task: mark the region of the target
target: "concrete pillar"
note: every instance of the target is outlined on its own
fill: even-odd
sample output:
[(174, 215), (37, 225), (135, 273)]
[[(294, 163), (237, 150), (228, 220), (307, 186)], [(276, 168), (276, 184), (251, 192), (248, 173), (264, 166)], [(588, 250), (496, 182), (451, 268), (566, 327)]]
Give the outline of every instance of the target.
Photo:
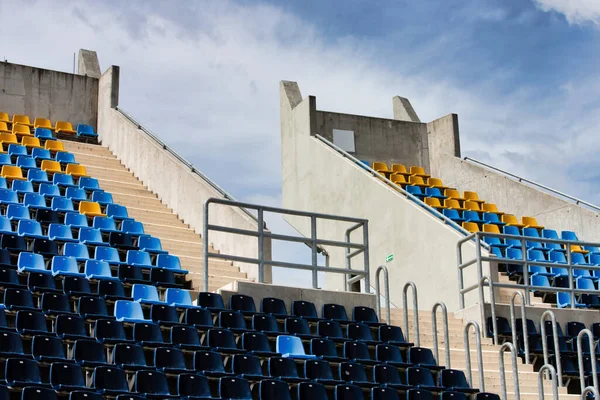
[(443, 159), (448, 156), (461, 158), (458, 118), (458, 114), (450, 114), (437, 119), (431, 122), (427, 123), (427, 136), (430, 165), (430, 173), (434, 176), (442, 177), (444, 172)]
[(421, 122), (417, 114), (408, 99), (403, 97), (397, 96), (393, 96), (393, 107), (394, 119), (396, 120), (412, 122)]
[(98, 58), (96, 51), (80, 49), (78, 55), (78, 75), (82, 75), (94, 78), (100, 78), (101, 74)]

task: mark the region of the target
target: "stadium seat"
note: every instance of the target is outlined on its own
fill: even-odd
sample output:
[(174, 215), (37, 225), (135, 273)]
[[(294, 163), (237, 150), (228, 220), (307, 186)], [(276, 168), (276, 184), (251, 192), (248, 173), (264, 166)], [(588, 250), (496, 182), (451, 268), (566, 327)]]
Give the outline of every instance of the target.
[(67, 275), (84, 277), (86, 275), (80, 272), (78, 267), (77, 261), (74, 257), (64, 256), (56, 256), (52, 258), (51, 268), (53, 276), (58, 276)]
[(502, 222), (503, 222), (508, 226), (512, 226), (516, 227), (520, 229), (525, 227), (525, 225), (519, 222), (516, 216), (512, 214), (503, 214), (502, 217)]
[(409, 357), (409, 361), (413, 364), (419, 367), (423, 367), (434, 370), (443, 369), (444, 367), (438, 365), (435, 359), (431, 350), (427, 348), (421, 347), (411, 347), (408, 353)]
[(401, 328), (397, 326), (387, 325), (383, 325), (378, 328), (378, 337), (379, 341), (385, 343), (396, 346), (401, 347), (411, 347), (413, 344), (406, 341)]
[(214, 327), (212, 316), (209, 310), (198, 308), (190, 308), (185, 311), (184, 318), (184, 323), (195, 326), (200, 329), (205, 328), (210, 328)]
[(15, 358), (8, 358), (5, 363), (5, 380), (8, 387), (37, 387), (50, 386), (42, 383), (39, 367), (37, 362), (29, 359)]
[(299, 337), (292, 336), (281, 335), (277, 337), (276, 344), (276, 352), (282, 354), (283, 358), (309, 359), (313, 359), (317, 356), (306, 354), (303, 346), (302, 341)]
[(52, 293), (43, 293), (40, 304), (42, 312), (47, 315), (72, 314), (73, 310), (70, 304), (68, 296), (64, 294)]
[[(482, 224), (486, 223), (486, 221), (480, 218), (479, 212), (471, 210), (467, 210), (463, 212), (463, 217), (469, 222), (477, 224)], [(467, 208), (469, 208), (468, 205)]]
[(322, 317), (326, 319), (335, 321), (340, 322), (344, 322), (348, 321), (348, 316), (345, 307), (341, 305), (337, 304), (333, 304), (324, 304), (322, 310)]
[(88, 336), (86, 330), (86, 325), (85, 321), (82, 317), (64, 314), (58, 315), (55, 324), (55, 332), (57, 336), (63, 339), (71, 340), (75, 340), (89, 337)]
[(50, 383), (53, 389), (57, 391), (71, 391), (86, 388), (85, 380), (83, 372), (79, 365), (65, 362), (55, 362), (50, 367)]
[(93, 127), (89, 125), (82, 124), (78, 124), (77, 127), (77, 136), (91, 137), (95, 137), (94, 138), (98, 136), (94, 131)]
[(87, 217), (99, 217), (97, 216), (105, 217), (106, 215), (101, 210), (100, 204), (95, 202), (87, 201), (80, 201), (79, 204), (78, 211)]
[(252, 327), (254, 331), (262, 332), (269, 336), (276, 336), (280, 334), (279, 328), (275, 317), (269, 314), (255, 314), (252, 318)]
[(180, 324), (179, 317), (177, 310), (173, 307), (169, 305), (161, 304), (152, 304), (150, 308), (150, 319), (157, 324), (163, 327)]
[(73, 176), (62, 173), (55, 173), (52, 178), (52, 183), (61, 187), (70, 188), (75, 188), (75, 185), (72, 177)]
[(280, 355), (277, 353), (272, 351), (269, 342), (268, 337), (264, 333), (256, 332), (247, 332), (242, 334), (241, 342), (242, 344), (242, 348), (252, 354), (258, 355), (260, 357), (268, 357)]
[(163, 250), (160, 239), (149, 235), (143, 235), (139, 236), (138, 245), (141, 251), (144, 251), (153, 255), (162, 254), (167, 254), (168, 252)]
[(442, 204), (438, 198), (426, 197), (424, 200), (426, 205), (427, 205), (439, 211), (444, 210), (445, 212), (446, 206)]
[(21, 140), (21, 145), (26, 147), (28, 149), (39, 148), (43, 148), (40, 143), (40, 139), (30, 136), (23, 136)]
[(89, 256), (88, 249), (86, 245), (78, 243), (65, 243), (63, 250), (63, 255), (73, 258), (78, 262), (83, 262), (87, 261), (90, 257)]
[(144, 347), (152, 347), (163, 346), (164, 342), (161, 331), (160, 326), (153, 323), (135, 322), (133, 329), (133, 340), (137, 343)]
[(4, 189), (0, 188), (0, 204), (5, 205), (13, 204), (17, 204), (18, 206), (19, 200), (18, 196), (16, 192), (10, 189)]
[(220, 377), (233, 375), (231, 373), (225, 372), (222, 356), (218, 352), (202, 350), (203, 351), (197, 351), (194, 353), (193, 360), (194, 369), (199, 372), (203, 375), (210, 377)]
[(97, 179), (92, 177), (82, 176), (81, 176), (78, 182), (78, 187), (87, 191), (93, 191), (102, 190)]
[[(91, 201), (96, 202), (104, 206), (108, 205), (113, 204), (113, 198), (112, 194), (108, 192), (96, 190), (92, 192)], [(109, 213), (107, 209), (107, 213), (109, 216), (113, 216)]]
[(57, 140), (51, 140), (45, 142), (44, 148), (50, 151), (51, 152), (64, 151), (64, 146), (62, 142)]
[(26, 180), (26, 179), (23, 175), (22, 169), (20, 167), (8, 165), (3, 165), (0, 171), (0, 175), (5, 178), (9, 181), (18, 180)]
[(478, 224), (473, 222), (463, 222), (462, 225), (463, 229), (471, 233), (479, 232), (480, 230)]
[(197, 302), (198, 306), (206, 308), (214, 312), (218, 312), (226, 310), (222, 296), (220, 294), (207, 292), (198, 292)]
[(299, 383), (306, 380), (300, 377), (299, 376), (294, 360), (290, 358), (284, 357), (271, 357), (268, 361), (268, 369), (269, 375), (273, 378), (277, 378), (284, 381), (291, 383)]
[(15, 323), (16, 331), (23, 335), (28, 335), (45, 334), (49, 332), (45, 316), (39, 311), (19, 310), (16, 314)]
[(130, 265), (123, 264), (118, 266), (117, 277), (123, 282), (129, 284), (140, 284), (145, 285), (151, 283), (144, 278), (143, 270), (139, 267)]
[(4, 292), (4, 299), (3, 303), (6, 310), (12, 311), (23, 310), (36, 310), (33, 300), (32, 293), (27, 290), (15, 288), (7, 288)]
[[(101, 394), (93, 392), (87, 391), (75, 390), (77, 391), (72, 391), (69, 395), (68, 400), (102, 400), (103, 398)], [(124, 398), (118, 400), (144, 400), (133, 396), (128, 396), (126, 399)]]
[(398, 393), (395, 389), (392, 388), (382, 387), (371, 388), (371, 400), (400, 400)]
[(47, 160), (51, 160), (52, 158), (51, 154), (50, 154), (49, 150), (42, 148), (33, 148), (31, 152), (31, 157), (35, 159), (34, 160), (38, 161)]
[(16, 234), (3, 233), (1, 237), (0, 242), (0, 247), (6, 249), (12, 253), (23, 252), (27, 251), (27, 245), (24, 238)]
[(319, 383), (313, 382), (302, 382), (297, 385), (297, 400), (328, 400), (328, 398), (325, 386)]
[[(56, 185), (48, 183), (41, 183), (38, 188), (38, 193), (43, 196), (47, 198), (52, 198), (61, 196), (60, 188)], [(29, 176), (28, 174), (28, 178), (29, 180)]]
[(262, 369), (259, 358), (253, 355), (245, 354), (236, 354), (231, 359), (231, 364), (232, 372), (242, 378), (253, 381), (258, 381), (269, 378), (262, 374)]
[(377, 172), (385, 174), (385, 173), (389, 173), (391, 172), (388, 168), (387, 164), (383, 162), (373, 162), (372, 167), (372, 169), (376, 171)]
[[(207, 400), (211, 398), (211, 393), (209, 383), (206, 377), (193, 373), (184, 373), (177, 376), (177, 392), (180, 397), (184, 397), (188, 400), (196, 400), (205, 399)], [(275, 398), (269, 398), (269, 400), (275, 400)]]
[(367, 343), (369, 345), (374, 345), (378, 344), (378, 341), (373, 340), (370, 327), (368, 325), (361, 323), (351, 323), (347, 325), (346, 336), (349, 340), (350, 339)]
[(224, 329), (209, 329), (206, 335), (205, 344), (212, 349), (221, 353), (236, 353), (240, 352), (236, 345), (234, 334), (230, 330)]
[(384, 364), (378, 364), (373, 367), (373, 378), (376, 383), (399, 390), (406, 390), (410, 388), (404, 378), (399, 372), (397, 368), (393, 366)]
[[(25, 285), (24, 285), (19, 282), (19, 278), (14, 268), (0, 268), (0, 285), (3, 289), (10, 288), (25, 289)], [(45, 273), (36, 274), (30, 273), (28, 277), (28, 283), (32, 275), (40, 275), (46, 277), (50, 276)], [(34, 291), (38, 291), (33, 289), (33, 288), (29, 286), (29, 290)]]
[(166, 347), (159, 347), (154, 349), (154, 364), (155, 368), (165, 373), (174, 374), (178, 374), (185, 373), (190, 371), (186, 365), (184, 354), (181, 349)]
[(258, 396), (260, 400), (292, 400), (288, 385), (284, 382), (276, 380), (265, 379), (258, 383)]
[(22, 357), (27, 358), (30, 356), (24, 353), (23, 345), (21, 336), (19, 333), (11, 332), (6, 332), (2, 331), (4, 332), (0, 332), (0, 355), (4, 358), (20, 358)]
[(160, 300), (157, 288), (155, 286), (140, 284), (134, 284), (132, 288), (132, 294), (133, 300), (143, 303), (150, 304), (165, 304)]
[(93, 296), (83, 296), (78, 299), (77, 305), (77, 310), (78, 314), (84, 318), (92, 319), (96, 319), (101, 318), (105, 320), (113, 318), (108, 314), (108, 312), (104, 298)]
[(334, 390), (334, 400), (363, 400), (364, 398), (361, 388), (357, 386), (353, 385), (337, 385)]
[(335, 342), (345, 342), (346, 340), (344, 337), (342, 329), (340, 324), (337, 321), (321, 320), (317, 322), (317, 336), (325, 337)]
[(22, 137), (33, 136), (31, 133), (30, 128), (22, 124), (13, 124), (12, 129), (12, 135), (15, 137)]
[(148, 322), (151, 321), (145, 318), (144, 317), (143, 311), (140, 303), (134, 301), (116, 300), (114, 310), (114, 315), (118, 321), (133, 322)]
[(337, 352), (336, 347), (334, 342), (328, 339), (320, 338), (315, 338), (310, 340), (310, 350), (311, 354), (323, 359), (333, 362), (337, 362), (346, 361), (345, 357), (340, 357)]
[(114, 366), (100, 366), (95, 368), (92, 377), (93, 387), (101, 394), (111, 396), (116, 396), (120, 394), (129, 394), (129, 387), (125, 371)]
[(55, 126), (55, 131), (56, 133), (75, 134), (77, 133), (73, 128), (70, 122), (62, 121), (56, 121)]
[(480, 199), (477, 192), (471, 191), (464, 191), (463, 193), (463, 197), (467, 200), (477, 203), (481, 204), (485, 203), (485, 201)]
[(444, 208), (453, 209), (459, 210), (462, 211), (466, 210), (466, 208), (462, 207), (459, 201), (459, 200), (452, 198), (448, 198), (446, 199), (445, 199), (443, 204)]
[(98, 294), (108, 300), (125, 300), (129, 301), (130, 297), (125, 296), (123, 284), (117, 280), (114, 281), (110, 280), (102, 280), (98, 282)]
[(67, 359), (64, 345), (62, 339), (53, 336), (43, 335), (35, 335), (32, 340), (32, 354), (34, 359), (40, 362), (46, 363), (63, 362)]
[(28, 172), (28, 171), (33, 169), (37, 169), (37, 165), (36, 161), (32, 158), (27, 156), (18, 156), (16, 162), (16, 166), (20, 167), (23, 171)]
[(544, 226), (540, 226), (537, 222), (535, 217), (523, 216), (522, 219), (522, 224), (527, 228), (531, 228), (539, 230), (544, 229)]
[(0, 133), (8, 133), (12, 132), (8, 129), (7, 122), (1, 119), (4, 117), (1, 115), (5, 113), (0, 113)]
[(63, 283), (63, 289), (64, 293), (70, 296), (84, 296), (92, 294), (90, 284), (88, 280), (84, 278), (76, 276), (68, 276), (64, 276)]
[(408, 179), (408, 184), (414, 187), (424, 188), (428, 187), (428, 184), (426, 184), (422, 176), (414, 176), (410, 175)]
[(18, 257), (17, 266), (17, 271), (20, 273), (29, 272), (31, 271), (36, 272), (51, 273), (46, 268), (43, 255), (37, 254), (24, 252), (20, 252)]
[[(126, 207), (118, 204), (108, 204), (106, 207), (106, 215), (120, 221), (124, 220), (129, 219), (128, 212)], [(143, 238), (152, 238), (150, 235), (145, 235), (140, 237), (140, 241)], [(154, 244), (151, 239), (146, 241), (150, 245)], [(156, 238), (153, 238), (158, 240), (158, 244), (160, 247), (160, 240)], [(149, 247), (151, 246), (146, 246)]]
[(342, 384), (345, 382), (335, 379), (332, 372), (331, 367), (329, 362), (324, 360), (306, 360), (304, 364), (304, 377), (313, 381), (319, 382), (324, 385), (333, 386), (338, 384)]
[(297, 316), (295, 317), (300, 317), (308, 321), (315, 321), (319, 319), (316, 309), (313, 303), (305, 301), (297, 300), (292, 302), (292, 315)]
[(239, 312), (233, 311), (221, 311), (218, 315), (218, 323), (220, 327), (229, 329), (233, 332), (238, 333), (242, 333), (248, 331), (243, 314)]
[(395, 174), (391, 174), (393, 175), (390, 175), (390, 180), (395, 184), (399, 186), (403, 187), (408, 183), (404, 175)]
[(172, 345), (182, 349), (189, 350), (201, 350), (206, 348), (201, 345), (201, 340), (197, 330), (193, 327), (181, 325), (173, 325), (170, 330), (170, 340)]
[[(77, 164), (67, 164), (65, 168), (65, 173), (77, 178), (87, 177), (87, 171), (85, 167), (81, 165)], [(94, 189), (98, 189), (97, 187), (91, 188), (85, 187), (80, 184), (79, 187), (88, 190)]]
[(41, 164), (41, 169), (46, 172), (52, 174), (58, 172), (58, 173), (62, 172), (60, 163), (56, 161), (48, 160), (43, 160)]
[(446, 390), (465, 393), (477, 393), (479, 390), (470, 387), (465, 376), (463, 372), (459, 370), (449, 369), (445, 369), (440, 372), (440, 385), (446, 388)]
[(55, 139), (50, 129), (40, 127), (36, 127), (34, 131), (34, 137), (39, 139), (42, 140), (53, 140)]
[[(97, 341), (108, 344), (116, 344), (115, 351), (115, 363), (120, 366), (119, 356), (117, 353), (120, 345), (124, 346), (128, 343), (133, 344), (133, 340), (127, 339), (123, 325), (121, 322), (107, 319), (99, 319), (95, 321), (94, 328), (94, 335)], [(126, 352), (128, 349), (122, 349), (121, 352)], [(143, 350), (141, 353), (144, 360), (143, 355)]]
[(242, 378), (230, 377), (222, 377), (219, 382), (219, 397), (223, 399), (242, 400), (251, 400), (252, 398), (250, 387), (248, 381)]
[(429, 369), (425, 368), (418, 368), (412, 367), (407, 369), (407, 382), (409, 385), (418, 387), (420, 389), (428, 390), (434, 392), (439, 392), (444, 390), (444, 388), (437, 386), (434, 380), (432, 373)]
[[(124, 220), (121, 225), (121, 230), (122, 232), (127, 233), (131, 235), (142, 235), (145, 233), (143, 224), (141, 222), (129, 219), (130, 220)], [(97, 193), (96, 191), (93, 193)]]
[(55, 160), (62, 165), (63, 164), (79, 164), (75, 161), (75, 157), (73, 153), (71, 153), (63, 151), (57, 151), (55, 155)]
[(370, 364), (376, 363), (371, 358), (368, 348), (366, 344), (362, 342), (345, 342), (343, 347), (344, 351), (344, 357), (355, 362), (358, 362), (365, 365)]
[(287, 334), (293, 335), (298, 337), (303, 338), (309, 339), (313, 337), (307, 320), (300, 318), (286, 318), (284, 322), (284, 329)]
[(288, 315), (287, 311), (286, 306), (283, 300), (276, 298), (270, 297), (266, 297), (261, 300), (261, 313), (271, 314), (276, 317), (287, 317)]

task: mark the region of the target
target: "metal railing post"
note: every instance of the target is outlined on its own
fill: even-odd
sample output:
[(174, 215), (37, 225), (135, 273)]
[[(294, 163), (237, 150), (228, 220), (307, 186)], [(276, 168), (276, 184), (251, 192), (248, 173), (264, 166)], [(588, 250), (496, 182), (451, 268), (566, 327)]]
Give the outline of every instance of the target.
[(488, 282), (489, 291), (490, 297), (491, 313), (493, 333), (494, 343), (498, 344), (498, 334), (496, 317), (495, 310), (495, 295), (494, 290), (493, 283), (490, 277), (486, 275), (481, 278), (479, 282), (480, 314), (481, 312), (481, 322), (483, 326), (486, 326), (485, 309), (484, 286), (484, 282)]
[(369, 250), (369, 246), (368, 221), (363, 222), (363, 237), (364, 253), (363, 251), (364, 259), (364, 268), (366, 273), (364, 277), (365, 293), (369, 293), (370, 287), (370, 271)]
[(204, 292), (209, 292), (209, 261), (208, 250), (209, 244), (208, 239), (209, 231), (208, 227), (209, 223), (209, 209), (210, 199), (205, 202), (204, 206), (203, 225), (203, 274), (204, 272), (203, 281), (203, 288)]
[(589, 349), (591, 355), (590, 360), (592, 372), (593, 383), (593, 387), (598, 390), (597, 364), (595, 353), (595, 344), (593, 334), (589, 329), (584, 329), (579, 332), (577, 338), (577, 342), (578, 364), (580, 376), (580, 383), (581, 391), (583, 392), (585, 388), (584, 368), (583, 351), (582, 346), (583, 340), (583, 336), (587, 335), (588, 339), (588, 343)]
[[(315, 268), (317, 265), (317, 242), (316, 244), (317, 236), (317, 231), (316, 216), (312, 215), (311, 218), (311, 254), (312, 264)], [(312, 286), (314, 289), (318, 289), (318, 271), (315, 269), (313, 269), (312, 274)]]
[[(467, 376), (468, 381), (471, 387), (475, 387), (472, 377), (471, 357), (469, 339), (469, 331), (472, 326), (474, 330), (476, 342), (478, 363), (479, 387), (483, 393), (485, 390), (484, 369), (481, 342), (481, 332), (479, 324), (475, 321), (472, 320), (467, 323), (464, 328), (464, 338), (465, 356)], [(448, 349), (448, 344), (446, 346)]]
[(500, 347), (499, 352), (499, 360), (500, 376), (501, 386), (502, 400), (507, 400), (508, 398), (507, 394), (506, 381), (504, 359), (504, 352), (508, 349), (511, 353), (513, 381), (515, 397), (513, 398), (516, 400), (520, 400), (520, 393), (518, 372), (517, 353), (515, 348), (510, 342), (506, 342)]
[[(523, 279), (524, 283), (527, 287), (530, 285), (529, 272), (528, 254), (527, 251), (526, 242), (524, 238), (520, 240), (521, 244), (521, 250), (524, 263), (522, 267), (523, 269)], [(525, 290), (527, 291), (527, 297), (529, 298), (530, 294), (529, 290)]]
[(587, 386), (583, 391), (580, 398), (582, 400), (587, 400), (587, 397), (588, 393), (592, 393), (594, 399), (598, 399), (600, 397), (598, 393), (598, 390), (592, 386)]
[(418, 297), (417, 288), (415, 282), (409, 281), (404, 285), (403, 290), (403, 300), (404, 322), (406, 340), (409, 341), (410, 332), (409, 328), (408, 305), (408, 298), (407, 294), (409, 286), (411, 289), (412, 287), (413, 297), (414, 327), (415, 331), (415, 344), (418, 348), (420, 345), (419, 321), (418, 308)]
[(377, 269), (375, 274), (376, 284), (376, 300), (377, 314), (380, 321), (382, 321), (381, 310), (381, 300), (380, 277), (380, 273), (383, 272), (384, 274), (384, 284), (386, 304), (386, 323), (391, 325), (391, 303), (390, 298), (389, 279), (388, 268), (384, 265), (380, 265)]
[(530, 363), (529, 354), (529, 342), (527, 328), (527, 322), (525, 302), (523, 293), (520, 291), (516, 291), (511, 295), (510, 302), (510, 314), (511, 320), (512, 342), (514, 347), (518, 349), (517, 329), (516, 324), (515, 299), (518, 296), (520, 299), (521, 316), (522, 322), (523, 337), (524, 347), (525, 363), (528, 364)]
[(540, 319), (540, 326), (544, 360), (544, 364), (549, 364), (549, 354), (547, 341), (547, 337), (545, 325), (545, 321), (548, 316), (551, 319), (553, 335), (554, 351), (556, 365), (556, 369), (558, 384), (561, 388), (563, 386), (562, 377), (562, 367), (560, 357), (560, 350), (558, 338), (558, 332), (555, 315), (552, 310), (546, 310), (542, 315)]
[(544, 391), (544, 381), (543, 376), (545, 371), (547, 376), (549, 374), (552, 381), (553, 400), (559, 400), (558, 388), (557, 381), (557, 377), (556, 372), (554, 368), (551, 364), (544, 364), (538, 372), (538, 386), (539, 400), (545, 400)]
[[(573, 275), (572, 254), (571, 249), (571, 245), (567, 243), (567, 266), (568, 270), (569, 288), (569, 297), (571, 305), (570, 306), (571, 309), (576, 309), (575, 295), (574, 290)], [(558, 293), (557, 296), (558, 298)]]
[(258, 257), (259, 261), (258, 268), (258, 279), (259, 283), (264, 283), (264, 252), (263, 254), (264, 246), (264, 212), (263, 208), (259, 208), (258, 211)]
[(439, 302), (433, 305), (432, 312), (432, 324), (434, 353), (436, 361), (439, 363), (439, 346), (438, 342), (437, 321), (437, 310), (438, 308), (442, 310), (443, 321), (444, 325), (443, 327), (445, 348), (445, 362), (446, 368), (451, 368), (450, 350), (449, 337), (447, 306), (443, 302)]
[(460, 266), (463, 264), (462, 247), (463, 241), (458, 241), (457, 245), (458, 279), (459, 285), (459, 301), (460, 309), (465, 309), (465, 296), (463, 292), (464, 286), (464, 275), (463, 270)]

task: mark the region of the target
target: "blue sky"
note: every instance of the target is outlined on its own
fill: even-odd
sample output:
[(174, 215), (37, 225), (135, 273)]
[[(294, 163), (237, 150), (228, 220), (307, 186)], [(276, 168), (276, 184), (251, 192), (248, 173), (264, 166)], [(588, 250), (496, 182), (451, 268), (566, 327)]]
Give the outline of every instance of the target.
[[(391, 96), (407, 96), (424, 122), (452, 112), (459, 115), (463, 153), (597, 203), (600, 162), (596, 154), (600, 145), (600, 0), (554, 0), (316, 1), (200, 1), (57, 2), (25, 0), (0, 2), (0, 15), (10, 15), (0, 26), (0, 37), (5, 37), (0, 56), (12, 62), (68, 71), (72, 69), (72, 54), (81, 47), (98, 51), (102, 70), (113, 64), (121, 66), (121, 105), (239, 199), (279, 205), (281, 196), (278, 81), (297, 80), (304, 96), (316, 95), (319, 109), (385, 117), (392, 117)], [(23, 29), (23, 21), (46, 21), (28, 25)], [(280, 221), (271, 221), (271, 226), (284, 228)], [(298, 257), (294, 250), (286, 256)]]

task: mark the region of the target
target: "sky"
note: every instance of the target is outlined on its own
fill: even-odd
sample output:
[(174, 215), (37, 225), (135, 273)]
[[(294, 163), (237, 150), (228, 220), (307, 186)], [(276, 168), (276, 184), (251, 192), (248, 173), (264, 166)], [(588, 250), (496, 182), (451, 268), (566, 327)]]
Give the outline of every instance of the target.
[[(407, 96), (423, 122), (451, 113), (459, 114), (462, 153), (598, 204), (600, 195), (596, 188), (600, 179), (600, 67), (600, 0), (368, 0), (321, 1), (317, 0), (213, 1), (66, 1), (0, 0), (0, 15), (6, 16), (0, 26), (0, 57), (10, 62), (72, 72), (74, 52), (81, 48), (97, 50), (102, 71), (114, 64), (121, 67), (120, 105), (240, 201), (281, 205), (281, 174), (279, 108), (279, 80), (297, 81), (304, 97), (315, 94), (319, 110), (392, 118), (392, 96)], [(280, 249), (277, 254), (294, 259), (305, 256), (304, 249)], [(271, 229), (290, 231), (280, 219), (267, 220)], [(275, 279), (285, 279), (278, 271)], [(300, 281), (309, 282), (305, 274)]]

